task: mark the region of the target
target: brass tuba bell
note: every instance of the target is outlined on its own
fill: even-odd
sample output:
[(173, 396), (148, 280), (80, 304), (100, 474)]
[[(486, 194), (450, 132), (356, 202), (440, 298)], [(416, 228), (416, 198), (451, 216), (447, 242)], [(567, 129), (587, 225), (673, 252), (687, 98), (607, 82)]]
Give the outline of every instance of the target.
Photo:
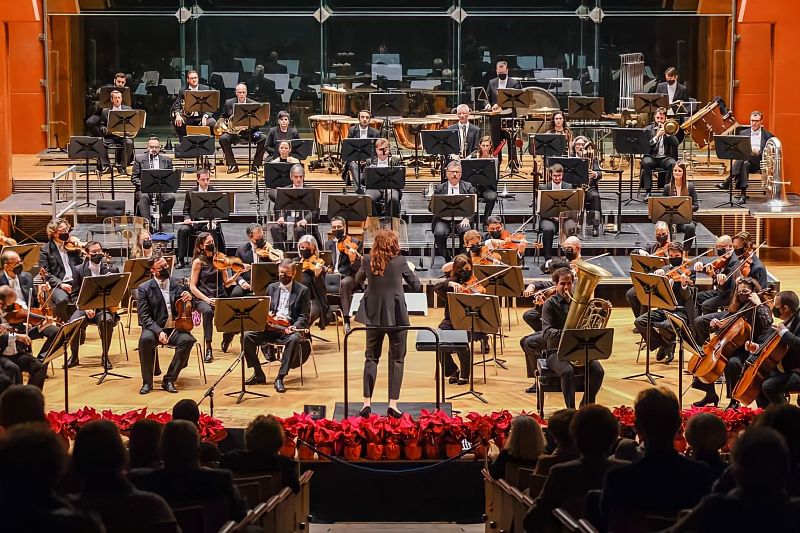
[(762, 154), (761, 167), (762, 182), (767, 194), (769, 207), (782, 207), (790, 205), (786, 195), (786, 187), (790, 182), (783, 181), (782, 170), (782, 142), (776, 137), (771, 137), (765, 144), (764, 150)]
[(584, 329), (601, 329), (606, 327), (611, 314), (611, 303), (607, 300), (592, 297), (595, 289), (601, 278), (612, 277), (610, 272), (594, 264), (584, 261), (575, 261), (572, 266), (578, 270), (577, 279), (563, 330)]

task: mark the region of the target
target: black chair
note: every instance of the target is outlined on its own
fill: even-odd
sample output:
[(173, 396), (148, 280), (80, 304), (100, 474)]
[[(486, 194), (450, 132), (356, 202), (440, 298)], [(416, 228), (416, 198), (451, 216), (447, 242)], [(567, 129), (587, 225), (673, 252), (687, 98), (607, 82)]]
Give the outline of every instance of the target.
[[(547, 367), (547, 360), (541, 358), (537, 360), (537, 367), (534, 373), (534, 380), (536, 385), (537, 395), (537, 410), (540, 416), (544, 417), (545, 392), (562, 392), (560, 377)], [(584, 392), (584, 375), (585, 369), (581, 366), (576, 366), (574, 376), (576, 392)]]

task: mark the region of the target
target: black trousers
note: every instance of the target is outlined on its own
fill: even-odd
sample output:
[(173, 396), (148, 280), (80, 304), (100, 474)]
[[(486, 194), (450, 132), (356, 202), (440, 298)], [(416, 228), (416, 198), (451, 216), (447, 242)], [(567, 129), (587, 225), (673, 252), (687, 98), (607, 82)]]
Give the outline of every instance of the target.
[[(187, 366), (190, 353), (196, 341), (195, 337), (189, 332), (165, 329), (164, 332), (171, 337), (167, 346), (175, 348), (175, 352), (166, 374), (162, 377), (162, 382), (175, 382), (178, 378), (180, 371)], [(157, 337), (151, 330), (143, 328), (139, 341), (140, 365), (143, 384), (153, 385), (153, 377), (156, 347), (160, 345)]]
[(535, 332), (542, 331), (543, 327), (542, 324), (541, 311), (541, 307), (535, 306), (528, 309), (523, 315), (523, 319), (528, 326)]
[(789, 391), (796, 391), (800, 389), (800, 375), (797, 371), (781, 372), (774, 370), (764, 382), (762, 385), (762, 397), (759, 402), (759, 407), (767, 407), (761, 404), (773, 403), (780, 404), (786, 403), (785, 393)]
[(642, 304), (639, 300), (636, 294), (635, 288), (631, 287), (626, 293), (626, 299), (630, 306), (635, 319), (639, 318), (643, 313), (647, 306)]
[[(201, 125), (202, 117), (198, 116), (189, 116), (185, 118), (182, 126), (178, 126), (174, 125), (174, 118), (173, 121), (173, 125), (177, 135), (181, 140), (186, 134), (186, 126), (189, 125), (193, 126), (197, 126)], [(207, 120), (207, 126), (209, 129), (208, 133), (213, 139), (214, 135), (213, 129), (216, 123), (216, 120), (210, 117)]]
[[(104, 138), (104, 142), (107, 146), (110, 144), (119, 144), (123, 146), (120, 148), (115, 148), (115, 164), (124, 167), (132, 163), (134, 150), (133, 141), (132, 139), (126, 139), (113, 135), (106, 135)], [(110, 161), (107, 150), (106, 152), (100, 154), (99, 160), (102, 165), (110, 165)]]
[[(386, 190), (382, 189), (366, 189), (366, 193), (372, 200), (373, 212), (373, 216), (382, 216), (400, 217), (401, 205), (402, 191), (391, 189)], [(381, 204), (384, 207), (381, 209)]]
[(485, 224), (486, 218), (488, 218), (492, 213), (497, 200), (497, 191), (489, 188), (478, 187), (476, 192), (477, 192), (478, 197), (482, 197), (484, 200), (483, 223)]
[(70, 316), (69, 309), (70, 295), (62, 289), (55, 286), (52, 290), (52, 294), (50, 298), (50, 306), (52, 307), (55, 317), (60, 319), (64, 322), (68, 321)]
[[(509, 133), (501, 128), (501, 117), (497, 115), (489, 117), (490, 130), (490, 134), (493, 146), (497, 147), (504, 138), (505, 138), (510, 161), (516, 161), (516, 147)], [(498, 166), (502, 161), (502, 150), (498, 155)]]
[[(553, 219), (544, 218), (540, 220), (539, 225), (542, 235), (543, 253), (546, 260), (556, 255), (555, 244), (556, 246), (556, 236), (558, 232), (558, 219)], [(565, 227), (563, 228), (565, 235), (576, 235), (578, 227), (573, 218), (568, 218), (564, 220)]]
[(28, 334), (31, 340), (46, 339), (36, 356), (41, 360), (44, 358), (49, 350), (53, 340), (59, 330), (58, 326), (50, 325), (44, 328), (39, 326), (30, 330)]
[[(557, 351), (550, 350), (547, 357), (547, 364), (548, 368), (560, 377), (563, 397), (567, 408), (575, 408), (575, 395), (576, 391), (575, 380), (575, 367), (570, 363), (558, 360)], [(602, 385), (604, 374), (603, 366), (597, 361), (590, 361), (588, 368), (585, 370), (589, 372), (589, 391), (584, 393), (584, 397), (581, 404), (592, 403), (596, 402), (596, 395)]]
[(378, 363), (382, 353), (384, 336), (388, 337), (389, 342), (388, 359), (389, 400), (395, 400), (399, 399), (404, 369), (404, 360), (406, 353), (407, 331), (396, 331), (374, 330), (370, 329), (366, 333), (365, 363), (363, 377), (363, 393), (365, 398), (372, 398), (377, 376)]
[(451, 251), (449, 248), (449, 241), (448, 237), (452, 230), (456, 232), (457, 245), (455, 253), (460, 253), (463, 248), (463, 234), (469, 230), (471, 226), (461, 226), (458, 220), (451, 221), (438, 218), (434, 220), (433, 234), (434, 233), (435, 254), (451, 260)]
[[(150, 194), (143, 193), (137, 188), (134, 193), (134, 203), (138, 208), (139, 215), (149, 221), (151, 220), (151, 206), (153, 201)], [(159, 209), (161, 217), (165, 217), (170, 214), (176, 201), (176, 195), (173, 193), (164, 193), (160, 195), (160, 202)]]
[(358, 290), (362, 290), (362, 285), (356, 282), (354, 276), (343, 276), (340, 281), (339, 293), (340, 297), (341, 307), (345, 320), (349, 320), (349, 316), (352, 302), (353, 294)]
[[(469, 379), (472, 365), (471, 362), (471, 355), (470, 346), (466, 348), (442, 354), (443, 371), (445, 376), (450, 376), (458, 374), (461, 379)], [(478, 355), (482, 353), (483, 342), (488, 339), (488, 335), (484, 333), (478, 332), (475, 335), (475, 340), (478, 341), (475, 351), (476, 361)], [(438, 327), (442, 330), (454, 330), (450, 320), (443, 320)], [(459, 360), (457, 365), (453, 357), (454, 353)], [(467, 332), (468, 339), (471, 339), (471, 332)]]
[(672, 169), (676, 163), (675, 159), (668, 157), (660, 157), (645, 155), (641, 161), (641, 175), (643, 187), (646, 191), (650, 192), (653, 188), (652, 175), (654, 169), (660, 169), (666, 171), (659, 174), (657, 186), (661, 190), (665, 185), (667, 176), (671, 174)]
[(747, 188), (749, 184), (749, 177), (750, 173), (760, 173), (760, 168), (761, 158), (760, 155), (757, 157), (752, 157), (748, 160), (744, 161), (734, 161), (732, 165), (730, 174), (725, 183), (729, 185), (731, 179), (735, 180), (735, 188), (742, 190)]
[(0, 355), (0, 359), (3, 359), (2, 366), (6, 374), (10, 376), (17, 376), (17, 382), (21, 382), (21, 372), (29, 372), (28, 384), (42, 389), (44, 384), (46, 373), (46, 366), (29, 352), (22, 352), (21, 350), (27, 348), (19, 342), (17, 346), (18, 353), (13, 356)]
[[(194, 300), (194, 307), (200, 314), (202, 318), (203, 334), (203, 338), (206, 345), (211, 344), (214, 330), (214, 307), (201, 300)], [(244, 295), (244, 291), (237, 285), (230, 287), (224, 287), (225, 293), (224, 297), (240, 297)], [(230, 334), (232, 339), (234, 334)], [(225, 336), (230, 335), (225, 333)]]
[(256, 376), (265, 376), (258, 360), (258, 348), (263, 344), (268, 342), (280, 344), (284, 346), (281, 364), (280, 368), (278, 372), (277, 379), (283, 379), (289, 372), (291, 368), (299, 362), (301, 337), (300, 333), (296, 333), (287, 334), (278, 330), (269, 329), (259, 332), (246, 332), (244, 336), (243, 345), (244, 356), (248, 366), (254, 369)]
[(676, 231), (683, 234), (684, 249), (689, 250), (697, 247), (694, 238), (696, 235), (696, 223), (693, 221), (686, 224), (676, 224)]
[(696, 300), (696, 304), (700, 313), (697, 314), (706, 314), (718, 311), (720, 308), (725, 307), (730, 304), (730, 294), (721, 293), (716, 289), (713, 290), (701, 291), (697, 293)]
[(590, 188), (585, 191), (584, 204), (586, 210), (592, 211), (596, 211), (601, 218), (602, 216), (602, 203), (601, 196), (599, 192), (596, 188)]
[(541, 358), (546, 347), (546, 343), (544, 339), (541, 330), (532, 334), (525, 336), (520, 339), (520, 345), (525, 356), (527, 377), (531, 378), (535, 376), (535, 372), (537, 368), (537, 360)]
[[(649, 312), (650, 318), (650, 340), (649, 349), (654, 350), (672, 344), (676, 341), (676, 337), (670, 321), (663, 310), (655, 309)], [(648, 339), (648, 314), (644, 313), (634, 321), (634, 325), (637, 331), (646, 342)], [(677, 313), (685, 320), (688, 318), (685, 313)]]
[(724, 371), (727, 393), (730, 398), (732, 392), (741, 376), (745, 362), (750, 354), (743, 349), (740, 348), (729, 357)]
[(698, 344), (706, 343), (710, 336), (710, 322), (715, 318), (720, 319), (725, 316), (725, 312), (713, 312), (701, 315), (695, 318), (693, 325), (695, 339)]
[[(81, 327), (81, 333), (85, 331), (89, 324), (97, 325), (103, 351), (108, 355), (114, 328), (118, 319), (114, 313), (107, 312), (97, 312), (94, 317), (90, 319), (87, 317), (84, 321)], [(71, 352), (73, 356), (77, 357), (79, 349), (81, 334), (75, 334), (70, 345)], [(70, 318), (70, 321), (86, 316), (86, 312), (81, 310), (76, 310)]]
[[(224, 133), (219, 138), (219, 143), (224, 155), (226, 166), (236, 166), (236, 160), (233, 153), (232, 145), (240, 141), (247, 141), (249, 135), (236, 135), (228, 133)], [(253, 153), (252, 166), (259, 167), (262, 165), (266, 148), (266, 136), (256, 131), (252, 142), (255, 147)]]
[[(185, 224), (181, 223), (177, 225), (177, 243), (178, 247), (176, 260), (183, 260), (189, 256), (194, 244), (191, 237), (202, 231), (206, 231), (207, 222), (199, 222), (201, 223)], [(224, 252), (226, 248), (224, 236), (221, 225), (217, 223), (217, 227), (211, 232), (214, 237), (215, 244), (218, 250)]]

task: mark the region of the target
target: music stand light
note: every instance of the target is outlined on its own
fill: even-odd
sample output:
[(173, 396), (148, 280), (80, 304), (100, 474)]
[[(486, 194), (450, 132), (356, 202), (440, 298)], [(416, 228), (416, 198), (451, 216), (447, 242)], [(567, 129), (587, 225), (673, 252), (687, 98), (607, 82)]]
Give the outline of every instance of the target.
[(60, 326), (57, 333), (53, 338), (47, 353), (41, 363), (46, 367), (54, 360), (63, 355), (64, 385), (64, 408), (65, 412), (69, 412), (69, 380), (68, 376), (69, 370), (69, 365), (67, 365), (67, 349), (71, 344), (74, 335), (78, 333), (86, 317), (82, 316)]
[[(386, 206), (388, 206), (389, 190), (394, 190), (401, 191), (405, 188), (406, 180), (406, 166), (384, 167), (370, 166), (365, 168), (364, 181), (366, 189), (383, 190)], [(392, 213), (390, 210), (384, 209), (384, 216), (390, 218), (395, 216), (399, 217), (400, 213)]]
[(372, 200), (370, 196), (366, 195), (359, 195), (346, 194), (342, 195), (328, 195), (327, 214), (329, 220), (334, 217), (338, 216), (343, 218), (348, 222), (365, 221), (372, 213)]
[(90, 159), (99, 160), (108, 153), (101, 137), (77, 136), (71, 136), (69, 142), (67, 150), (70, 158), (79, 159), (84, 159), (85, 163), (85, 181), (86, 201), (75, 208), (96, 206), (96, 204), (90, 201), (89, 182), (89, 163)]
[[(719, 159), (728, 159), (731, 171), (733, 167), (733, 161), (737, 160), (741, 161), (745, 161), (749, 159), (751, 150), (751, 142), (749, 136), (733, 135), (714, 135), (715, 153)], [(739, 207), (733, 201), (733, 194), (736, 178), (731, 176), (729, 188), (729, 200), (715, 206), (715, 208), (726, 207)]]
[(170, 193), (175, 194), (180, 186), (181, 180), (181, 169), (142, 169), (140, 173), (141, 181), (141, 192), (144, 194), (155, 194), (157, 198), (155, 217), (157, 221), (156, 229), (159, 234), (162, 230), (162, 217), (160, 211), (162, 194)]
[(439, 218), (444, 219), (449, 217), (451, 226), (450, 230), (452, 255), (455, 255), (459, 246), (455, 243), (457, 234), (456, 227), (460, 222), (459, 220), (465, 218), (471, 218), (475, 215), (477, 200), (476, 194), (460, 194), (456, 195), (438, 194), (431, 196), (429, 203), (429, 211), (433, 214), (434, 218)]
[(374, 148), (376, 139), (372, 138), (360, 139), (362, 138), (347, 138), (342, 140), (341, 151), (341, 157), (344, 162), (361, 161), (369, 161), (375, 154)]
[(589, 369), (590, 361), (609, 359), (612, 353), (614, 332), (613, 328), (600, 328), (596, 329), (573, 329), (563, 330), (557, 352), (557, 357), (559, 361), (584, 364), (584, 398), (581, 404), (588, 404), (588, 398), (590, 386)]

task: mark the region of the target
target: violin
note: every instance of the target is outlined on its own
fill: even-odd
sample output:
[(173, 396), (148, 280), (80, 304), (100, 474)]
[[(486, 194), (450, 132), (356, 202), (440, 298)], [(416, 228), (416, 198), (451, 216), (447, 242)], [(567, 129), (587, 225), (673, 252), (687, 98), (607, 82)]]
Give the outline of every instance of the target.
[(302, 261), (302, 270), (305, 271), (307, 270), (314, 271), (318, 268), (324, 268), (324, 260), (318, 258), (316, 254), (312, 254), (309, 258)]
[(542, 306), (545, 302), (547, 300), (557, 292), (557, 286), (553, 286), (536, 292), (532, 296), (535, 306)]
[(716, 258), (712, 261), (703, 266), (703, 272), (704, 272), (711, 277), (715, 277), (719, 274), (726, 268), (733, 253), (732, 249), (722, 255)]
[(34, 314), (16, 301), (12, 306), (6, 308), (4, 319), (9, 325), (15, 325), (26, 324), (30, 326), (37, 326), (49, 319), (47, 317), (41, 314)]
[(340, 241), (338, 241), (336, 245), (339, 252), (347, 254), (351, 261), (351, 262), (357, 260), (361, 255), (358, 251), (358, 245), (348, 234), (345, 238)]
[[(267, 314), (267, 327), (283, 330), (292, 326), (291, 321), (287, 318), (281, 317), (275, 316), (277, 315)], [(307, 329), (298, 329), (297, 332), (303, 333), (307, 333), (310, 331)]]
[(470, 249), (470, 255), (473, 266), (476, 264), (481, 265), (490, 265), (503, 264), (500, 254), (489, 251), (487, 246), (483, 245), (478, 253), (474, 253)]
[(663, 257), (668, 257), (668, 250), (670, 243), (668, 240), (663, 246), (659, 247), (658, 246), (652, 254), (651, 253), (652, 256)]
[(276, 262), (282, 260), (284, 257), (284, 252), (272, 246), (272, 243), (266, 242), (263, 248), (256, 248), (255, 252), (260, 261), (265, 262)]
[(241, 273), (248, 269), (250, 265), (245, 265), (241, 259), (241, 258), (233, 256), (228, 256), (221, 252), (216, 252), (212, 261), (214, 267), (219, 270), (225, 270), (229, 268), (236, 273)]
[(63, 245), (64, 249), (70, 252), (79, 251), (83, 252), (85, 247), (87, 243), (79, 240), (77, 237), (71, 236)]
[[(174, 319), (174, 325), (175, 329), (187, 332), (191, 332), (194, 325), (194, 321), (192, 316), (193, 312), (193, 305), (192, 300), (186, 302), (179, 298), (175, 303), (176, 311), (177, 315)], [(180, 279), (180, 285), (188, 288), (189, 283), (187, 278)]]
[(741, 275), (745, 277), (749, 277), (751, 273), (753, 257), (753, 254), (750, 254), (743, 262), (741, 266)]
[(476, 277), (474, 272), (469, 279), (464, 284), (459, 284), (460, 286), (455, 292), (459, 293), (476, 294), (486, 294), (486, 289)]

